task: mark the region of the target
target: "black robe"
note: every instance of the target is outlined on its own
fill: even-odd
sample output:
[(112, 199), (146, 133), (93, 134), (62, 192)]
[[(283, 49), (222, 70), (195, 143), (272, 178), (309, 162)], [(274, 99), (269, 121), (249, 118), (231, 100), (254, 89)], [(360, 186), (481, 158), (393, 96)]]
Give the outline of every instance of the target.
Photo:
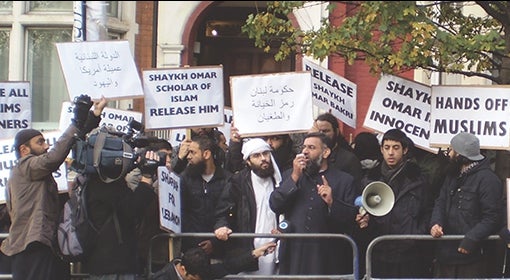
[[(355, 199), (355, 187), (353, 183), (353, 177), (347, 173), (336, 169), (328, 169), (322, 173), (311, 177), (305, 175), (301, 176), (296, 185), (290, 176), (292, 169), (283, 174), (283, 184), (274, 190), (270, 197), (270, 207), (276, 214), (283, 214), (290, 224), (291, 233), (345, 233), (349, 225), (353, 223), (356, 213), (353, 203)], [(280, 275), (315, 275), (336, 274), (337, 266), (346, 261), (346, 256), (351, 256), (353, 251), (338, 250), (341, 238), (292, 238), (286, 239), (282, 237), (279, 257), (280, 261)], [(330, 209), (317, 192), (317, 185), (322, 183), (322, 174), (326, 177), (332, 189), (333, 203)]]

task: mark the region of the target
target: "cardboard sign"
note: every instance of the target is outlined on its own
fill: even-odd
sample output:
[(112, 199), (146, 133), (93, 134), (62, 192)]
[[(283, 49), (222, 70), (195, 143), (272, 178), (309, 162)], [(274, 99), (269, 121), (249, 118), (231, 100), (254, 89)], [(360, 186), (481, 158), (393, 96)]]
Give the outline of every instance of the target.
[(162, 229), (176, 233), (181, 233), (182, 222), (180, 194), (180, 177), (174, 173), (169, 171), (165, 166), (160, 166), (158, 169), (158, 190), (160, 217), (160, 225)]
[(313, 119), (311, 85), (311, 76), (310, 72), (291, 72), (285, 73), (239, 76), (234, 76), (230, 77), (233, 117), (236, 127), (242, 137), (275, 134), (306, 132), (313, 126)]
[(430, 108), (431, 91), (430, 87), (399, 77), (390, 75), (382, 75), (378, 82), (365, 118), (363, 126), (384, 134), (387, 130), (395, 128), (402, 130), (413, 141), (415, 145), (425, 150), (437, 153), (439, 149), (435, 149), (429, 146), (430, 130), (430, 121), (431, 117)]
[(314, 105), (315, 105), (329, 112), (344, 123), (355, 129), (356, 127), (357, 116), (356, 114), (357, 110), (356, 106), (357, 102), (357, 88), (356, 84), (342, 77), (331, 71), (304, 58), (303, 61), (303, 69), (310, 72), (312, 76), (312, 98)]
[(192, 67), (165, 69), (143, 70), (143, 83), (145, 94), (145, 125), (147, 129), (174, 128), (205, 127), (214, 127), (223, 125), (224, 96), (223, 87), (223, 69), (220, 65), (215, 67)]
[(29, 82), (0, 82), (0, 139), (5, 139), (14, 138), (17, 132), (22, 129), (31, 128), (32, 122), (32, 95)]
[(480, 139), (480, 148), (506, 150), (510, 148), (510, 128), (509, 124), (510, 118), (510, 86), (432, 86), (432, 94), (431, 113), (432, 111), (430, 145), (433, 146), (449, 146), (451, 138), (460, 132), (468, 132), (475, 135)]
[(103, 96), (108, 99), (122, 99), (143, 98), (143, 91), (137, 68), (130, 50), (128, 41), (118, 40), (111, 41), (94, 41), (76, 42), (56, 43), (58, 54), (69, 94), (70, 100), (82, 94), (87, 94), (94, 100), (98, 100)]

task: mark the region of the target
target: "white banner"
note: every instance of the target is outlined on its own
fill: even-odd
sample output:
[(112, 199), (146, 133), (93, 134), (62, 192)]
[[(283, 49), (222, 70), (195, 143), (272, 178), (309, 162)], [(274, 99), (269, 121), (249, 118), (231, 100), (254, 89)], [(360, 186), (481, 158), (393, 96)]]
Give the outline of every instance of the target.
[(413, 141), (415, 145), (429, 151), (437, 153), (438, 149), (431, 148), (429, 144), (430, 132), (430, 122), (431, 116), (430, 109), (431, 91), (430, 87), (400, 77), (389, 75), (382, 75), (377, 85), (364, 121), (364, 127), (372, 129), (380, 133), (385, 133), (387, 130), (395, 128), (402, 130)]
[(56, 43), (56, 45), (67, 87), (70, 99), (71, 100), (82, 94), (88, 94), (93, 100), (98, 100), (103, 96), (109, 100), (116, 99), (129, 99), (139, 97), (143, 97), (143, 91), (137, 68), (130, 50), (128, 41), (120, 40), (113, 40), (111, 41), (71, 42), (61, 43)]
[(431, 133), (430, 142), (431, 146), (448, 146), (452, 137), (461, 132), (468, 132), (474, 134), (479, 138), (481, 148), (492, 149), (502, 149), (506, 150), (510, 148), (510, 112), (509, 108), (510, 102), (510, 86), (432, 86), (432, 97), (431, 110), (432, 114), (431, 123)]
[(32, 96), (29, 82), (0, 82), (0, 139), (6, 139), (13, 138), (19, 130), (32, 127)]
[(193, 67), (147, 70), (143, 71), (143, 83), (145, 94), (145, 125), (147, 129), (205, 127), (212, 127), (224, 125), (224, 103), (223, 70), (222, 66), (216, 66), (214, 67)]
[(172, 172), (169, 172), (165, 166), (160, 166), (158, 169), (158, 190), (160, 217), (160, 224), (163, 229), (176, 233), (181, 233), (182, 219), (181, 213), (180, 190), (180, 180), (179, 176)]
[(303, 61), (303, 69), (310, 72), (312, 76), (312, 98), (314, 105), (315, 105), (329, 112), (346, 124), (353, 128), (356, 128), (357, 114), (357, 110), (356, 106), (357, 102), (357, 85), (333, 72), (304, 58)]
[(310, 72), (290, 72), (286, 73), (234, 76), (230, 77), (233, 117), (235, 125), (242, 137), (251, 136), (303, 132), (309, 131), (313, 124), (313, 119), (311, 85), (311, 76)]

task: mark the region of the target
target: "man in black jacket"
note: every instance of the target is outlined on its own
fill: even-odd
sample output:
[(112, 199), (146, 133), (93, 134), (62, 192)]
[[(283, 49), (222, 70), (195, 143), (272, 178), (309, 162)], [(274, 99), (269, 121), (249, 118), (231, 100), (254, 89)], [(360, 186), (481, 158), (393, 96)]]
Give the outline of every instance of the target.
[[(381, 150), (384, 160), (379, 166), (368, 171), (362, 180), (362, 186), (367, 186), (370, 182), (379, 181), (385, 183), (391, 188), (395, 198), (394, 205), (388, 214), (381, 216), (357, 214), (356, 220), (361, 228), (366, 231), (370, 239), (383, 235), (398, 234), (427, 234), (433, 203), (432, 193), (427, 179), (422, 173), (420, 167), (410, 159), (410, 152), (415, 146), (404, 132), (398, 129), (389, 129), (383, 136), (381, 143)], [(429, 271), (431, 263), (431, 257), (426, 252), (419, 241), (411, 240), (398, 240), (396, 241), (384, 241), (375, 246), (371, 257), (374, 276), (378, 278), (430, 278)]]
[[(275, 233), (279, 217), (269, 208), (269, 197), (273, 190), (278, 187), (281, 180), (280, 172), (273, 156), (269, 144), (260, 138), (253, 138), (243, 144), (242, 153), (247, 166), (232, 176), (221, 196), (216, 212), (215, 236), (221, 240), (227, 240), (230, 233), (234, 232), (243, 233)], [(272, 238), (238, 239), (230, 240), (227, 257), (236, 256), (260, 246)], [(246, 270), (253, 274), (264, 275), (274, 275), (276, 270), (276, 260), (274, 252), (259, 258), (257, 262), (253, 262), (251, 267)]]
[(484, 264), (483, 255), (490, 253), (485, 250), (483, 240), (500, 229), (503, 215), (502, 208), (503, 186), (501, 180), (491, 169), (489, 160), (480, 153), (479, 139), (471, 133), (461, 132), (452, 138), (450, 144), (451, 148), (449, 152), (450, 162), (445, 180), (442, 186), (439, 197), (436, 199), (434, 209), (430, 223), (430, 234), (437, 239), (445, 235), (464, 235), (463, 240), (441, 241), (436, 245), (436, 260), (434, 268), (434, 276), (441, 278), (485, 278), (488, 273)]

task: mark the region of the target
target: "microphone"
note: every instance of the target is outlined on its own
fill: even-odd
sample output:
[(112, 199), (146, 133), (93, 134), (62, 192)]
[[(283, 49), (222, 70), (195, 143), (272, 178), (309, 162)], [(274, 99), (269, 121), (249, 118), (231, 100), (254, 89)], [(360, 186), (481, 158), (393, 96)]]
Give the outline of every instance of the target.
[[(289, 221), (285, 220), (283, 220), (278, 224), (277, 229), (282, 233), (290, 233), (292, 232), (291, 227)], [(280, 238), (279, 237), (275, 237), (272, 242), (276, 243), (277, 242), (278, 242)]]

